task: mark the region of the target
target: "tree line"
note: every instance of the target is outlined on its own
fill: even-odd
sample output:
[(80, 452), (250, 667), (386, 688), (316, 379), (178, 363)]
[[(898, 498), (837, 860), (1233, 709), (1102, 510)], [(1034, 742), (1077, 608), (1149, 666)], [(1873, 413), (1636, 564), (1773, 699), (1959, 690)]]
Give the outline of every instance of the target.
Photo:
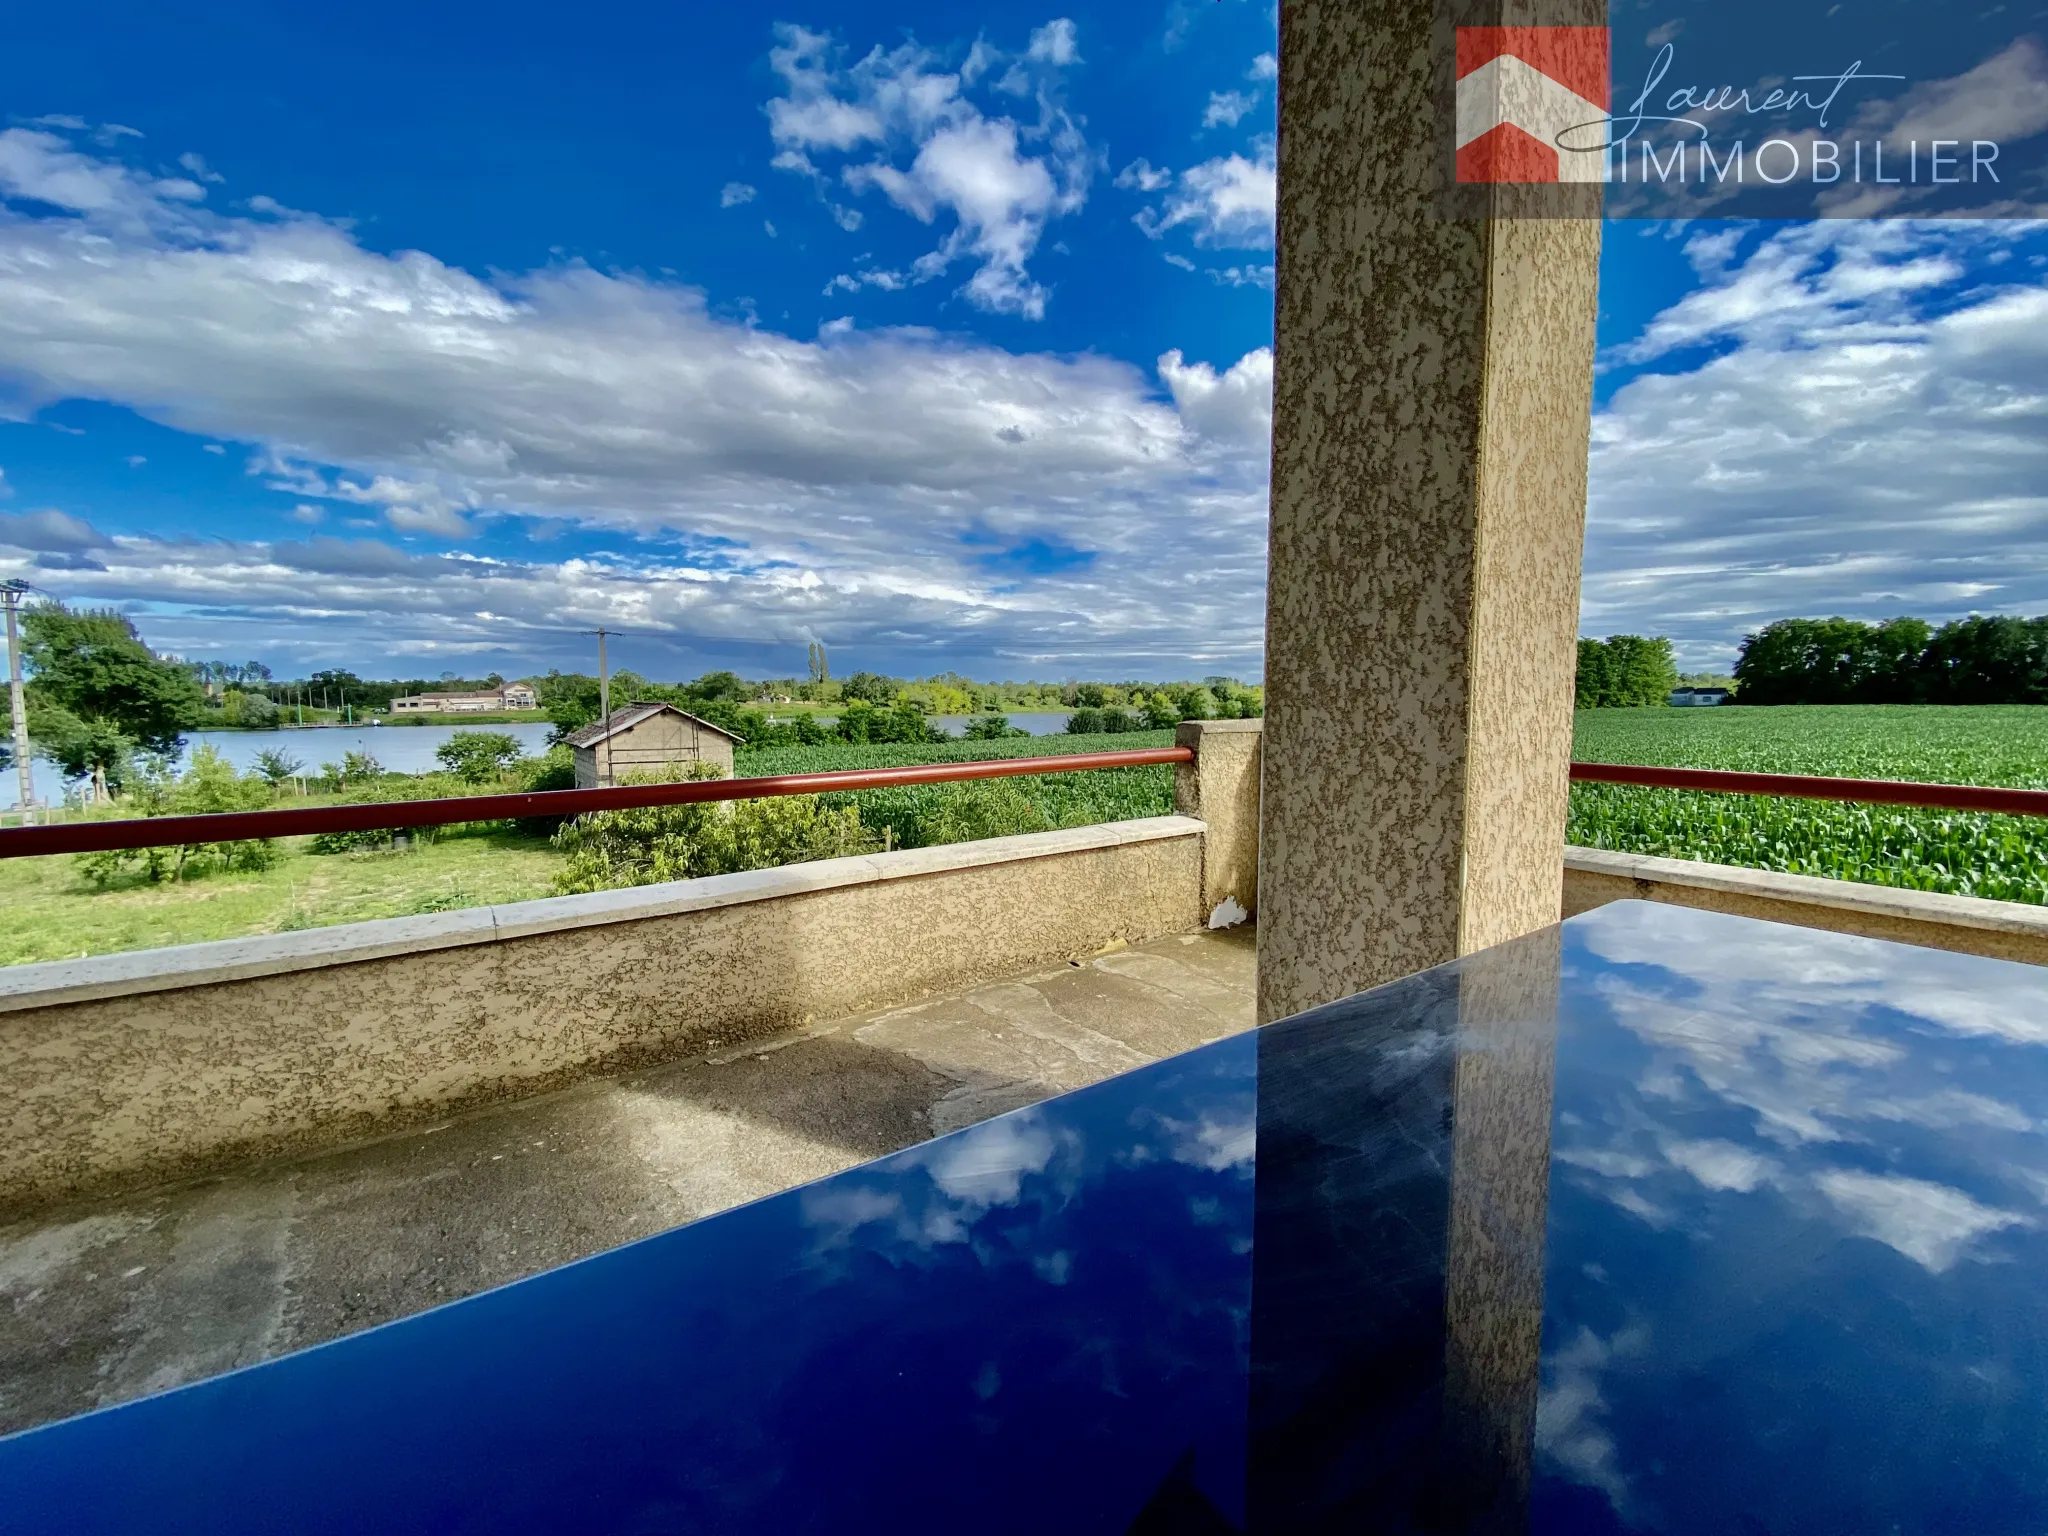
[(1844, 618), (1779, 620), (1744, 638), (1735, 670), (1739, 703), (1758, 705), (1799, 704), (2048, 704), (2048, 617), (1974, 616), (1938, 625), (1917, 618), (1899, 617), (1872, 624)]
[(1604, 639), (1581, 639), (1578, 644), (1575, 702), (1577, 708), (1634, 707), (1667, 704), (1670, 695), (1680, 684), (1670, 639), (1619, 635)]

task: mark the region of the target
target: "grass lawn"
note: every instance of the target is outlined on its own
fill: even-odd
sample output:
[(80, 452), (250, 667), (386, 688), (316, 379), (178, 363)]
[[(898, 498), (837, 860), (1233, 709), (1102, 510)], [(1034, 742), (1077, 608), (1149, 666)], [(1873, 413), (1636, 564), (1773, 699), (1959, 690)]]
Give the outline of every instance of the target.
[(71, 857), (0, 860), (0, 965), (55, 960), (528, 899), (550, 894), (549, 883), (563, 860), (546, 842), (501, 831), (459, 833), (403, 852), (314, 855), (305, 852), (306, 839), (290, 839), (277, 866), (260, 874), (225, 874), (188, 882), (154, 885), (140, 882), (100, 892), (79, 878)]
[[(1567, 841), (1586, 846), (1989, 898), (2048, 904), (2048, 819), (1582, 784), (1573, 786)], [(1582, 711), (1577, 718), (1574, 756), (1587, 761), (2037, 788), (2048, 787), (2048, 708), (2024, 706), (1786, 706)]]

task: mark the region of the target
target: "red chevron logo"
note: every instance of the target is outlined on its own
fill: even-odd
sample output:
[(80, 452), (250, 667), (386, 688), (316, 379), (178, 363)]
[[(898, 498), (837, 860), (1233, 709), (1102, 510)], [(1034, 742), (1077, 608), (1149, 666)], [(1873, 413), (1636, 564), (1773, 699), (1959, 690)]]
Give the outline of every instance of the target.
[(1559, 136), (1580, 128), (1577, 139), (1591, 144), (1605, 138), (1588, 127), (1606, 121), (1609, 105), (1609, 29), (1596, 27), (1459, 27), (1456, 36), (1456, 178), (1461, 183), (1540, 183), (1605, 180), (1605, 150), (1560, 148)]

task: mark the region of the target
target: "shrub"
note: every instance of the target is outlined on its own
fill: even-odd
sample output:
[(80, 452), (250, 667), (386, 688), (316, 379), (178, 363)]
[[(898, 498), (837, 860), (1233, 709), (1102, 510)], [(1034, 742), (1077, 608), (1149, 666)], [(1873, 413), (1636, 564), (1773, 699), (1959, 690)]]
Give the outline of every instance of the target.
[[(360, 785), (342, 797), (342, 805), (391, 803), (425, 799), (458, 798), (469, 792), (470, 786), (449, 774), (432, 774), (415, 777), (391, 777)], [(316, 834), (310, 841), (309, 852), (322, 856), (393, 847), (394, 829), (380, 829)], [(428, 843), (453, 828), (424, 826), (406, 829), (411, 840)]]
[(518, 740), (508, 733), (458, 730), (436, 749), (435, 756), (444, 769), (470, 784), (485, 784), (499, 779), (523, 754)]
[[(174, 775), (167, 760), (160, 757), (149, 763), (130, 791), (130, 800), (146, 817), (226, 813), (264, 808), (271, 803), (271, 789), (257, 777), (242, 777), (216, 749), (206, 745), (195, 752), (191, 766), (182, 777)], [(259, 872), (273, 866), (279, 857), (275, 843), (266, 838), (139, 849), (115, 850), (78, 856), (74, 864), (83, 878), (102, 890), (131, 873), (153, 883), (201, 878), (217, 872)]]
[(576, 893), (689, 879), (871, 852), (880, 846), (851, 806), (828, 808), (814, 795), (721, 803), (679, 805), (594, 813), (569, 822), (555, 836), (556, 845), (568, 854), (567, 865), (554, 881), (558, 892)]
[(253, 768), (254, 775), (264, 781), (274, 791), (281, 789), (285, 783), (303, 771), (305, 763), (280, 748), (267, 748), (257, 754)]
[(1074, 710), (1069, 716), (1066, 727), (1067, 734), (1082, 735), (1102, 734), (1104, 730), (1104, 712), (1098, 707), (1084, 706)]
[[(544, 792), (575, 789), (575, 771), (572, 750), (565, 746), (556, 746), (540, 757), (525, 760), (518, 767), (519, 789), (523, 792)], [(519, 818), (511, 824), (522, 835), (553, 838), (571, 817), (549, 815)]]
[(932, 810), (918, 821), (913, 838), (905, 840), (907, 846), (934, 846), (1051, 830), (1052, 824), (1045, 813), (1014, 780), (998, 779), (948, 785)]
[(322, 774), (336, 790), (344, 792), (373, 782), (383, 777), (385, 772), (381, 764), (368, 752), (351, 750), (346, 753), (341, 763), (322, 763)]
[(1027, 731), (1011, 726), (1007, 716), (1000, 714), (993, 714), (988, 716), (970, 720), (964, 728), (963, 737), (970, 740), (995, 740), (1029, 736)]

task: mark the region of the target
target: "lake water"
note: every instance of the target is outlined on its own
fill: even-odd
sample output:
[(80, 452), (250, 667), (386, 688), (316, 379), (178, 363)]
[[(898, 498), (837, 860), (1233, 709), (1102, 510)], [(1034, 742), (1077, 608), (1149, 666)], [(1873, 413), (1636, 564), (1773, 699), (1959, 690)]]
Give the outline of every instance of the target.
[[(519, 741), (523, 751), (534, 756), (545, 751), (552, 726), (544, 721), (514, 724), (366, 727), (315, 727), (265, 731), (197, 731), (188, 733), (186, 762), (198, 747), (212, 745), (240, 772), (252, 769), (259, 754), (269, 749), (279, 749), (303, 763), (307, 773), (318, 773), (323, 763), (339, 763), (350, 750), (370, 753), (388, 772), (423, 773), (438, 768), (434, 753), (457, 731), (465, 729), (507, 733)], [(1009, 715), (1012, 725), (1038, 735), (1064, 732), (1067, 712), (1020, 712)], [(59, 788), (55, 767), (40, 758), (35, 765), (37, 796), (42, 799), (54, 798)], [(0, 776), (0, 807), (13, 808), (18, 804), (17, 778), (11, 771)], [(932, 721), (953, 735), (960, 735), (971, 716), (936, 716)]]

